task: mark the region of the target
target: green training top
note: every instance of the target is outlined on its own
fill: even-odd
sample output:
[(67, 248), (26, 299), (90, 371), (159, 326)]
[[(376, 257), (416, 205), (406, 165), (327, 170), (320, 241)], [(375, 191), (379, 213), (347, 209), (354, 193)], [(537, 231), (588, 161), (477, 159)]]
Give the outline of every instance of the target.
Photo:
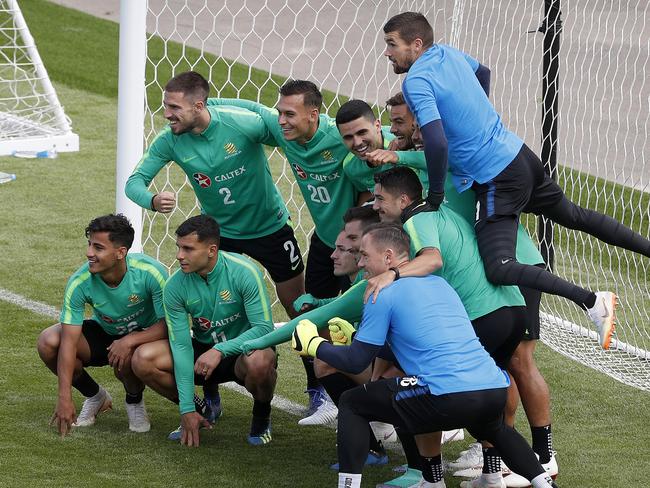
[[(369, 166), (366, 161), (357, 157), (354, 153), (350, 152), (345, 158), (343, 162), (343, 169), (345, 174), (352, 182), (354, 186), (359, 192), (368, 191), (374, 194), (374, 175), (383, 171), (387, 170), (396, 166), (390, 163), (375, 167)], [(398, 166), (409, 166), (415, 171), (426, 190), (428, 178), (426, 167), (426, 162), (423, 151), (421, 157), (413, 157), (409, 151), (398, 151)], [(387, 150), (391, 141), (396, 137), (390, 132), (389, 127), (382, 127), (383, 145), (383, 149)]]
[[(476, 202), (474, 191), (470, 188), (459, 194), (452, 182), (451, 173), (448, 173), (445, 183), (445, 204), (463, 217), (473, 227), (475, 223)], [(516, 244), (516, 260), (523, 264), (535, 265), (544, 263), (543, 257), (534, 243), (524, 226), (519, 223)]]
[(208, 128), (200, 134), (188, 132), (175, 136), (168, 126), (160, 132), (149, 147), (125, 186), (125, 194), (140, 206), (150, 209), (153, 195), (147, 188), (153, 179), (163, 167), (171, 161), (175, 161), (186, 174), (202, 207), (202, 212), (214, 217), (221, 226), (221, 233), (224, 237), (239, 239), (250, 239), (268, 235), (280, 229), (288, 220), (288, 212), (280, 194), (273, 182), (263, 145), (274, 141), (259, 114), (233, 107), (207, 107), (211, 118)]
[(259, 337), (273, 330), (269, 297), (261, 273), (255, 264), (247, 258), (238, 254), (219, 251), (215, 267), (208, 273), (207, 280), (196, 273), (184, 273), (179, 269), (169, 278), (164, 291), (164, 304), (174, 365), (174, 371), (179, 397), (181, 414), (194, 411), (193, 395), (194, 391), (194, 360), (192, 337), (202, 343), (211, 345), (225, 356), (241, 354), (241, 344), (247, 340)]
[(356, 205), (358, 194), (350, 180), (343, 173), (343, 161), (348, 151), (341, 138), (334, 119), (324, 114), (320, 114), (318, 129), (312, 138), (303, 145), (295, 141), (287, 141), (278, 122), (278, 110), (251, 101), (235, 99), (208, 99), (208, 105), (233, 105), (251, 110), (261, 115), (275, 141), (274, 145), (282, 149), (289, 163), (315, 225), (315, 231), (318, 237), (331, 248), (335, 248), (335, 240), (343, 225), (342, 218), (347, 209)]
[(277, 345), (290, 340), (293, 332), (300, 321), (305, 319), (313, 322), (319, 330), (328, 327), (328, 320), (334, 317), (339, 317), (344, 319), (351, 323), (356, 327), (361, 320), (363, 313), (363, 308), (364, 304), (363, 299), (367, 284), (367, 280), (362, 280), (357, 283), (340, 296), (328, 303), (320, 306), (293, 319), (285, 324), (285, 325), (262, 337), (244, 342), (242, 348), (245, 353), (255, 350)]
[(410, 218), (404, 225), (404, 229), (411, 238), (411, 259), (424, 248), (437, 248), (442, 255), (443, 267), (434, 273), (442, 277), (457, 291), (471, 321), (506, 306), (525, 306), (524, 299), (516, 286), (496, 286), (490, 283), (486, 277), (473, 228), (457, 213), (444, 205), (434, 212), (421, 212)]
[(98, 274), (89, 273), (88, 263), (81, 266), (69, 279), (65, 290), (60, 319), (61, 324), (82, 325), (86, 303), (92, 307), (92, 317), (104, 330), (107, 334), (121, 336), (133, 331), (145, 329), (164, 317), (163, 300), (163, 290), (167, 276), (167, 269), (156, 260), (144, 254), (133, 253), (126, 256), (127, 272), (117, 287), (109, 287)]

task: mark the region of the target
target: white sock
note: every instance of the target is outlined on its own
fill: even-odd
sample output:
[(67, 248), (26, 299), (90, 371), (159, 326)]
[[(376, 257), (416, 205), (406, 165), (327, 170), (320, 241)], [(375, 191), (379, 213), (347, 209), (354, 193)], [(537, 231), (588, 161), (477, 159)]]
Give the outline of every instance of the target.
[(546, 473), (542, 473), (534, 478), (531, 482), (532, 488), (547, 488), (552, 486), (553, 481), (550, 475)]
[(339, 473), (338, 484), (338, 488), (361, 488), (361, 480), (362, 474)]
[(503, 472), (499, 471), (495, 473), (481, 473), (481, 478), (489, 484), (500, 484), (500, 480), (504, 479), (503, 478), (502, 473)]

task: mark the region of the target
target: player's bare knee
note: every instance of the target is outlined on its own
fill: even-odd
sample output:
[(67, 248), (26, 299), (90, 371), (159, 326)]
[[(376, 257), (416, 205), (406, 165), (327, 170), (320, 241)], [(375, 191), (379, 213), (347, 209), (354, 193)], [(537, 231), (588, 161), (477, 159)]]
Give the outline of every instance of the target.
[(274, 375), (275, 371), (275, 353), (270, 349), (255, 352), (248, 356), (243, 356), (244, 364), (247, 378), (248, 378), (255, 382), (263, 382), (267, 381), (269, 377)]
[(60, 328), (57, 324), (47, 328), (40, 333), (37, 342), (37, 350), (42, 360), (46, 362), (56, 359), (60, 342)]
[(154, 351), (145, 344), (136, 349), (131, 357), (130, 368), (137, 377), (141, 378), (150, 376), (151, 373), (154, 368), (154, 363), (155, 357)]

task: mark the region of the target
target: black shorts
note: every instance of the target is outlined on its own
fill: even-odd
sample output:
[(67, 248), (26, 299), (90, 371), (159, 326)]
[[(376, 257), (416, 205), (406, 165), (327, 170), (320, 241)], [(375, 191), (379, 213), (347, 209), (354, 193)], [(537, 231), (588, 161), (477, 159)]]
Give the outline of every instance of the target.
[(471, 186), (475, 193), (477, 205), (476, 226), (483, 221), (497, 220), (503, 216), (518, 216), (523, 212), (541, 214), (545, 207), (551, 207), (564, 198), (564, 194), (559, 185), (547, 175), (540, 160), (534, 152), (524, 144), (515, 158), (504, 170), (491, 180), (482, 184), (476, 182)]
[[(219, 364), (207, 381), (202, 375), (194, 374), (194, 385), (219, 384), (233, 381), (244, 387), (244, 382), (235, 375), (235, 364), (240, 355), (233, 355), (231, 356), (223, 357)], [(211, 349), (214, 345), (198, 342), (193, 337), (192, 343), (194, 354), (194, 362), (196, 362), (199, 356)], [(275, 369), (277, 369), (277, 353), (276, 355)], [(275, 347), (271, 348), (275, 351)]]
[(82, 322), (82, 333), (89, 346), (90, 352), (90, 360), (83, 366), (104, 366), (109, 364), (107, 348), (116, 340), (120, 339), (125, 336), (111, 335), (105, 332), (101, 325), (95, 321), (89, 319)]
[(317, 298), (329, 298), (337, 296), (344, 286), (344, 280), (350, 281), (347, 276), (339, 277), (334, 275), (334, 269), (331, 257), (334, 249), (325, 244), (314, 231), (311, 237), (307, 260), (307, 265), (305, 279), (305, 291)]
[(527, 323), (527, 315), (526, 308), (522, 306), (515, 307), (502, 307), (488, 314), (470, 321), (482, 345), (500, 368), (506, 369), (509, 362), (515, 350), (522, 339)]
[(221, 250), (247, 255), (256, 260), (267, 270), (275, 283), (281, 283), (297, 276), (304, 271), (304, 265), (299, 247), (294, 234), (292, 226), (287, 223), (277, 231), (266, 236), (250, 239), (236, 239), (221, 237), (219, 246)]
[(417, 385), (417, 378), (409, 376), (383, 379), (357, 387), (343, 394), (347, 396), (346, 402), (352, 402), (353, 408), (366, 418), (388, 422), (404, 428), (408, 433), (417, 434), (449, 430), (466, 427), (473, 430), (489, 426), (493, 428), (502, 422), (502, 414), (507, 394), (507, 388), (502, 388), (435, 395), (431, 393), (428, 387)]

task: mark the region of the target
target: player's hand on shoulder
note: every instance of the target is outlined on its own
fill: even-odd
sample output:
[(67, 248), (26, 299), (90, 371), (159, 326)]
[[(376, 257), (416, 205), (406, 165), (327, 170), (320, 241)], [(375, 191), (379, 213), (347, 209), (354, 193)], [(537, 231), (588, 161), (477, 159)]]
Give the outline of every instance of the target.
[(221, 361), (223, 356), (221, 352), (213, 348), (200, 355), (198, 359), (196, 360), (194, 369), (195, 373), (202, 376), (206, 379), (210, 377)]
[(208, 421), (201, 415), (197, 412), (189, 412), (181, 416), (181, 428), (182, 432), (181, 439), (181, 444), (190, 447), (199, 447), (200, 443), (200, 436), (199, 432), (201, 428), (211, 429), (212, 427)]
[(367, 303), (372, 295), (372, 303), (375, 303), (378, 295), (381, 290), (386, 287), (393, 283), (395, 278), (395, 274), (392, 270), (388, 270), (368, 280), (366, 289), (364, 295), (364, 303)]
[(152, 202), (153, 209), (159, 212), (164, 213), (168, 213), (172, 211), (176, 205), (176, 196), (174, 192), (163, 191), (154, 196)]
[(376, 149), (366, 154), (364, 158), (369, 165), (375, 167), (380, 166), (386, 164), (395, 164), (399, 161), (399, 157), (395, 151), (380, 149)]
[(72, 426), (76, 419), (76, 411), (75, 406), (72, 400), (59, 398), (57, 402), (57, 405), (50, 421), (50, 426), (55, 426), (59, 434), (63, 437), (72, 430)]

